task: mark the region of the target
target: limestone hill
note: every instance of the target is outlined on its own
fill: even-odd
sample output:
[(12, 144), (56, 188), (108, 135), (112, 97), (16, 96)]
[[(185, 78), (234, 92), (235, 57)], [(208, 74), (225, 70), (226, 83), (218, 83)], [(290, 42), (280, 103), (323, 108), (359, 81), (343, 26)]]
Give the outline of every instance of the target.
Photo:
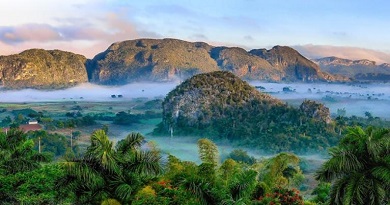
[(15, 55), (0, 56), (0, 82), (3, 87), (11, 89), (29, 88), (52, 89), (69, 87), (80, 83), (89, 81), (93, 83), (109, 85), (120, 85), (138, 81), (159, 82), (184, 80), (196, 74), (217, 71), (229, 71), (244, 80), (258, 80), (276, 82), (282, 81), (297, 82), (315, 82), (322, 81), (333, 82), (347, 80), (344, 78), (322, 72), (318, 65), (305, 58), (292, 48), (280, 46), (276, 46), (270, 50), (262, 49), (256, 49), (249, 52), (241, 48), (235, 47), (215, 47), (203, 42), (191, 42), (175, 39), (138, 39), (114, 43), (105, 51), (97, 55), (91, 60), (87, 60), (84, 56), (64, 51), (56, 50), (31, 49)]
[(92, 61), (92, 65), (89, 70), (91, 82), (106, 84), (124, 84), (135, 81), (169, 81), (181, 78), (187, 78), (195, 74), (200, 73), (215, 71), (219, 69), (216, 62), (209, 55), (210, 46), (204, 43), (191, 43), (184, 41), (173, 39), (156, 40), (152, 39), (140, 39), (121, 42), (112, 44), (106, 51), (97, 55)]
[(271, 152), (288, 151), (294, 151), (298, 152), (319, 149), (324, 149), (338, 141), (334, 137), (335, 133), (330, 128), (330, 122), (329, 109), (322, 105), (313, 101), (306, 101), (298, 108), (291, 107), (281, 101), (259, 91), (230, 72), (222, 71), (195, 75), (178, 86), (168, 94), (163, 103), (163, 121), (154, 133), (158, 134), (178, 136), (184, 136), (188, 135), (224, 139)]
[(87, 60), (84, 56), (68, 52), (57, 50), (29, 49), (19, 54), (7, 56), (0, 56), (0, 81), (2, 86), (12, 89), (29, 88), (54, 89), (69, 87), (76, 84), (88, 81), (86, 69), (85, 65)]
[(355, 60), (345, 59), (332, 56), (333, 57), (328, 57), (312, 60), (316, 63), (321, 67), (321, 69), (332, 74), (336, 74), (345, 76), (360, 81), (381, 81), (390, 82), (390, 65), (386, 63), (378, 65), (375, 61), (365, 60), (367, 59)]
[(241, 48), (235, 47), (214, 47), (203, 42), (190, 42), (174, 39), (138, 39), (114, 43), (107, 50), (95, 56), (88, 70), (90, 81), (102, 84), (124, 84), (135, 81), (171, 81), (179, 78), (186, 79), (196, 74), (221, 70), (231, 72), (243, 79), (274, 81), (296, 81), (305, 82), (328, 81), (343, 81), (345, 79), (322, 72), (317, 65), (304, 57), (292, 48), (277, 46), (268, 51), (264, 49), (256, 50), (249, 52)]

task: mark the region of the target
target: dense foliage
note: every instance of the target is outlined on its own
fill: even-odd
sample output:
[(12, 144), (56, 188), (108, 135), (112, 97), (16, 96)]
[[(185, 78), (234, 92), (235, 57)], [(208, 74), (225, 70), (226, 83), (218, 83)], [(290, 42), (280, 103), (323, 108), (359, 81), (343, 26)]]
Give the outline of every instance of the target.
[(103, 130), (98, 130), (93, 133), (91, 137), (91, 144), (88, 148), (86, 153), (82, 156), (68, 159), (67, 161), (59, 164), (67, 171), (65, 177), (58, 181), (58, 185), (60, 189), (65, 189), (70, 195), (68, 196), (74, 199), (76, 204), (94, 204), (102, 202), (109, 199), (114, 199), (122, 203), (126, 204), (132, 201), (135, 193), (142, 188), (142, 185), (153, 176), (161, 172), (161, 167), (159, 163), (160, 157), (158, 153), (151, 151), (139, 150), (144, 138), (142, 135), (134, 133), (130, 134), (124, 139), (117, 144), (115, 148), (113, 142), (109, 141), (108, 137)]
[[(218, 148), (211, 140), (203, 138), (198, 141), (200, 164), (181, 160), (169, 154), (166, 160), (162, 160), (160, 152), (157, 147), (150, 144), (145, 145), (145, 138), (137, 133), (132, 133), (115, 145), (108, 137), (104, 130), (97, 130), (91, 136), (91, 142), (84, 154), (65, 156), (66, 160), (50, 162), (47, 155), (38, 153), (34, 148), (34, 142), (23, 132), (16, 130), (0, 133), (0, 200), (2, 204), (146, 204), (194, 204), (259, 204), (263, 205), (278, 204), (283, 205), (324, 204), (371, 204), (380, 205), (389, 203), (390, 188), (389, 149), (390, 145), (388, 129), (369, 128), (364, 130), (359, 127), (347, 128), (347, 133), (342, 139), (339, 145), (330, 150), (331, 157), (317, 173), (318, 180), (332, 182), (332, 184), (321, 182), (315, 190), (312, 201), (305, 201), (298, 188), (304, 179), (300, 165), (301, 160), (295, 155), (290, 153), (281, 153), (266, 159), (252, 159), (244, 150), (234, 150), (226, 160), (220, 161)], [(237, 162), (231, 158), (237, 158)]]
[(377, 205), (390, 203), (390, 133), (389, 129), (381, 129), (370, 127), (365, 130), (359, 127), (353, 127), (348, 129), (347, 133), (338, 146), (330, 149), (329, 151), (331, 158), (321, 166), (317, 173), (317, 179), (329, 182), (333, 182), (328, 203), (331, 204), (341, 204), (345, 205), (360, 204), (368, 204)]
[(17, 204), (21, 203), (28, 204), (50, 204), (55, 200), (56, 194), (54, 190), (55, 180), (63, 175), (58, 166), (54, 164), (50, 165), (41, 163), (52, 161), (50, 156), (45, 153), (38, 153), (38, 151), (34, 149), (34, 144), (33, 140), (27, 138), (27, 135), (21, 131), (12, 129), (6, 133), (0, 131), (0, 200), (2, 204)]
[(330, 119), (329, 109), (319, 103), (307, 100), (303, 102), (300, 108), (295, 108), (256, 90), (247, 83), (228, 72), (214, 72), (205, 74), (199, 74), (184, 82), (168, 94), (163, 103), (163, 123), (155, 130), (155, 134), (167, 134), (171, 132), (175, 135), (207, 136), (217, 139), (225, 139), (235, 142), (240, 145), (245, 145), (273, 153), (285, 151), (303, 152), (314, 151), (325, 152), (326, 148), (334, 145), (340, 140), (335, 130), (335, 126)]

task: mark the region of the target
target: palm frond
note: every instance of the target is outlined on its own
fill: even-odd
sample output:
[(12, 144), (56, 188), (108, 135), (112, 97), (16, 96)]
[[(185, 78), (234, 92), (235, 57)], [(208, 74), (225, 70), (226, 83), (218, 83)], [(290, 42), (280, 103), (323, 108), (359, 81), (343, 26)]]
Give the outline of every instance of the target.
[(200, 200), (201, 204), (209, 204), (210, 198), (211, 200), (210, 192), (209, 187), (210, 189), (210, 184), (201, 178), (197, 176), (189, 176), (185, 178), (180, 182), (180, 183), (185, 189), (191, 192), (194, 196)]
[(118, 142), (116, 146), (116, 151), (122, 154), (129, 154), (127, 153), (132, 152), (135, 150), (141, 147), (141, 146), (144, 141), (144, 135), (143, 137), (140, 133), (136, 133), (132, 132), (124, 139)]
[(364, 177), (365, 176), (359, 173), (356, 173), (349, 177), (349, 178), (346, 183), (345, 195), (343, 197), (343, 203), (346, 204), (356, 204), (354, 203), (360, 204), (364, 204), (364, 196), (366, 189), (364, 186), (365, 182)]
[(345, 174), (349, 173), (353, 171), (357, 171), (363, 168), (363, 165), (358, 158), (354, 154), (349, 151), (344, 150), (337, 147), (336, 147), (329, 149), (329, 152), (332, 157), (322, 165), (315, 175), (317, 180), (325, 181), (329, 182)]
[(371, 174), (376, 178), (384, 183), (384, 185), (389, 186), (390, 186), (390, 170), (389, 166), (377, 166), (371, 169)]
[(133, 189), (131, 185), (126, 183), (121, 183), (123, 184), (118, 185), (115, 190), (115, 195), (119, 197), (122, 201), (129, 201), (133, 193)]
[(86, 153), (86, 157), (92, 158), (98, 160), (101, 165), (110, 172), (112, 172), (116, 169), (118, 168), (117, 161), (115, 153), (115, 151), (113, 148), (113, 142), (109, 141), (108, 137), (105, 132), (106, 131), (100, 130), (96, 130), (91, 137), (91, 146), (89, 146)]
[(340, 205), (344, 204), (343, 201), (343, 200), (345, 193), (345, 187), (346, 187), (348, 182), (348, 178), (342, 178), (338, 180), (332, 185), (329, 195), (330, 199), (330, 203), (328, 204), (335, 204)]
[(104, 180), (100, 174), (95, 170), (91, 168), (85, 163), (81, 161), (82, 162), (74, 162), (70, 161), (72, 162), (62, 162), (61, 164), (68, 174), (68, 175), (72, 176), (83, 183), (82, 185), (84, 186), (93, 187), (99, 187), (104, 186)]
[(229, 185), (230, 193), (232, 197), (235, 201), (239, 200), (239, 199), (247, 196), (251, 193), (252, 193), (255, 187), (257, 181), (256, 180), (257, 172), (256, 172), (252, 170), (246, 170), (236, 175), (231, 184)]
[(162, 172), (162, 168), (160, 164), (161, 155), (156, 155), (156, 153), (148, 151), (140, 151), (138, 150), (136, 151), (130, 155), (126, 161), (127, 162), (124, 166), (130, 171), (143, 175), (144, 174), (154, 174), (156, 175), (161, 173)]

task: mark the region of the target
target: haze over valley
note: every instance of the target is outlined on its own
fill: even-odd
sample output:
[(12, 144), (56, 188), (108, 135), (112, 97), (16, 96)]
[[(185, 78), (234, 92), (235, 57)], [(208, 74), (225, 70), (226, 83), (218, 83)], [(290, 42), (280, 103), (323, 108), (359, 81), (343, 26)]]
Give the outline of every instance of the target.
[(289, 0), (197, 1), (162, 0), (134, 1), (112, 0), (74, 0), (60, 1), (38, 0), (1, 0), (0, 5), (0, 204), (39, 204), (164, 205), (368, 205), (390, 205), (390, 39), (389, 14), (390, 2), (384, 1)]
[[(390, 100), (390, 93), (389, 84), (334, 84), (320, 83), (316, 84), (294, 83), (271, 83), (255, 81), (248, 81), (252, 86), (263, 87), (264, 89), (257, 88), (262, 92), (265, 92), (277, 98), (292, 104), (297, 105), (306, 99), (315, 100), (325, 104), (330, 110), (332, 114), (337, 114), (337, 109), (345, 109), (347, 111), (346, 116), (356, 115), (357, 116), (364, 116), (366, 112), (370, 112), (375, 116), (387, 119), (390, 115), (390, 111), (387, 107)], [(121, 86), (105, 86), (88, 83), (81, 84), (71, 88), (59, 90), (37, 90), (33, 89), (11, 90), (4, 90), (0, 91), (0, 98), (3, 103), (55, 102), (68, 101), (85, 101), (83, 102), (93, 101), (98, 102), (103, 101), (107, 102), (114, 101), (125, 101), (140, 98), (144, 98), (153, 99), (157, 98), (161, 99), (165, 97), (167, 93), (179, 85), (180, 81), (168, 83), (134, 83)], [(122, 98), (114, 98), (110, 95), (122, 95)], [(289, 88), (291, 91), (283, 91), (283, 88)]]

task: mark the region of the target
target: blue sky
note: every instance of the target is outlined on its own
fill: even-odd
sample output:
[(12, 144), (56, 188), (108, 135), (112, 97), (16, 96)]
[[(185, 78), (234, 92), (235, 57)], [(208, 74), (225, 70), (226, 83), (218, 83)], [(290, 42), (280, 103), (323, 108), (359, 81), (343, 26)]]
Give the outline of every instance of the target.
[(292, 46), (308, 57), (315, 57), (333, 55), (349, 58), (366, 58), (383, 62), (390, 62), (390, 12), (388, 12), (390, 5), (387, 0), (343, 0), (244, 0), (240, 1), (226, 0), (184, 0), (180, 1), (156, 0), (142, 0), (138, 1), (122, 0), (16, 0), (1, 0), (0, 5), (0, 54), (7, 54), (16, 53), (29, 48), (61, 49), (76, 52), (91, 57), (104, 50), (113, 42), (139, 38), (177, 38), (190, 41), (204, 41), (213, 45), (241, 46), (247, 49), (258, 48), (270, 48), (275, 45), (283, 45)]

